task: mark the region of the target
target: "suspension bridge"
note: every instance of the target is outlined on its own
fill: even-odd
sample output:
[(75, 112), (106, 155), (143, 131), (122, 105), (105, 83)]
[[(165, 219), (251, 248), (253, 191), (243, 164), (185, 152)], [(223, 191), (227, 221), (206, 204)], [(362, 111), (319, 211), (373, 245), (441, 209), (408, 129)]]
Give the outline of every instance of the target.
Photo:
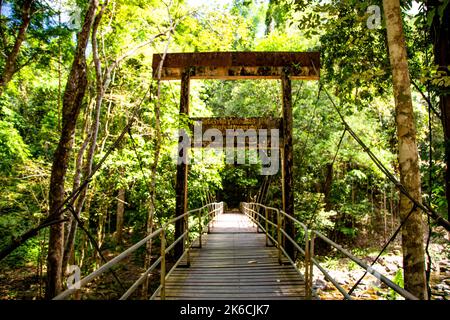
[[(303, 53), (295, 52), (235, 52), (226, 53), (156, 54), (153, 60), (154, 76), (159, 80), (181, 80), (180, 115), (189, 116), (189, 87), (191, 79), (281, 79), (282, 91), (282, 118), (276, 119), (201, 118), (204, 125), (201, 134), (212, 128), (218, 128), (278, 130), (276, 145), (256, 142), (252, 144), (249, 137), (231, 147), (262, 149), (280, 152), (282, 195), (282, 208), (269, 207), (259, 203), (241, 203), (240, 212), (226, 212), (224, 203), (210, 203), (201, 208), (188, 211), (188, 192), (187, 187), (188, 171), (187, 150), (180, 147), (176, 178), (176, 204), (174, 218), (54, 298), (58, 300), (77, 298), (84, 287), (117, 265), (150, 241), (159, 240), (159, 255), (152, 263), (121, 296), (121, 300), (133, 298), (137, 290), (153, 275), (159, 275), (159, 285), (154, 291), (150, 298), (155, 300), (176, 299), (295, 299), (300, 300), (317, 298), (313, 289), (314, 272), (319, 272), (336, 287), (344, 299), (353, 299), (352, 295), (336, 281), (314, 256), (314, 245), (316, 238), (327, 244), (365, 270), (365, 274), (373, 276), (406, 299), (416, 300), (417, 298), (319, 232), (310, 229), (295, 217), (294, 206), (293, 179), (292, 105), (291, 80), (319, 80), (320, 54), (316, 52)], [(420, 209), (439, 223), (449, 228), (436, 212), (417, 201), (383, 165), (359, 138), (347, 123), (328, 93), (326, 92), (344, 125), (344, 134), (349, 133), (361, 146), (382, 171), (414, 205), (412, 211)], [(189, 147), (200, 148), (209, 147), (201, 141)]]
[[(303, 223), (288, 215), (282, 210), (255, 203), (241, 203), (241, 212), (224, 212), (224, 203), (212, 203), (198, 209), (192, 210), (179, 217), (173, 219), (87, 276), (80, 280), (71, 287), (53, 299), (58, 300), (69, 299), (94, 280), (117, 265), (151, 240), (160, 239), (160, 255), (146, 271), (139, 275), (138, 279), (121, 295), (120, 300), (129, 299), (152, 273), (158, 271), (160, 284), (149, 299), (154, 300), (179, 299), (186, 300), (273, 300), (277, 299), (288, 300), (316, 299), (312, 284), (314, 267), (322, 273), (341, 293), (344, 299), (354, 299), (327, 271), (314, 257), (314, 238), (320, 238), (406, 299), (416, 300), (417, 298), (319, 232), (307, 228)], [(186, 231), (169, 245), (166, 236), (169, 229), (179, 220), (183, 221)], [(167, 256), (178, 243), (183, 243), (186, 249), (168, 270)], [(299, 227), (300, 241), (295, 241), (285, 230), (285, 224), (289, 219)], [(300, 257), (295, 259), (288, 254), (285, 248), (288, 241), (293, 245)], [(191, 241), (191, 234), (197, 234), (196, 238)]]

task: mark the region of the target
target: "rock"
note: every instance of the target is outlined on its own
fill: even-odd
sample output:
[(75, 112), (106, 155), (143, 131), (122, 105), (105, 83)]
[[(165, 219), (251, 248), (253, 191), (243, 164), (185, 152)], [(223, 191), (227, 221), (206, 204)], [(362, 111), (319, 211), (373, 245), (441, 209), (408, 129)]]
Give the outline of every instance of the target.
[(392, 263), (389, 263), (385, 265), (385, 269), (387, 273), (390, 273), (394, 272), (398, 269), (396, 265)]
[(381, 286), (382, 282), (380, 280), (376, 279), (372, 281), (371, 281), (369, 285), (371, 287), (375, 287), (379, 288)]
[(360, 283), (357, 287), (357, 290), (364, 291), (366, 291), (369, 287), (365, 284)]
[(433, 286), (433, 289), (437, 291), (444, 291), (446, 288), (447, 287), (443, 284), (437, 284)]
[(318, 279), (316, 280), (315, 280), (313, 284), (313, 288), (316, 288), (321, 290), (325, 290), (327, 287), (327, 283), (325, 281)]
[(442, 265), (442, 263), (439, 267), (440, 272), (446, 272), (450, 271), (450, 266), (446, 265)]
[(376, 290), (376, 295), (382, 297), (386, 296), (385, 295), (384, 293), (378, 290), (377, 292)]

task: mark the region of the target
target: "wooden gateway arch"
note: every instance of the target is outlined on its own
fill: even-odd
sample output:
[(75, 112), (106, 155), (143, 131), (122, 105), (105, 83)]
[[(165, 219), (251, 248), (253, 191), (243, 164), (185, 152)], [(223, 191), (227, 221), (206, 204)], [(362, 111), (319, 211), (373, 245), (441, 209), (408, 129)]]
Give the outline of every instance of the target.
[[(320, 52), (215, 52), (213, 53), (170, 53), (165, 55), (161, 70), (159, 70), (163, 55), (158, 53), (153, 56), (153, 78), (163, 80), (181, 80), (180, 115), (189, 116), (190, 79), (220, 79), (224, 80), (255, 79), (272, 79), (281, 80), (283, 100), (281, 119), (253, 118), (249, 119), (231, 118), (202, 118), (204, 129), (211, 127), (227, 128), (227, 126), (231, 129), (252, 127), (260, 129), (272, 129), (276, 128), (280, 130), (280, 141), (279, 145), (281, 156), (283, 210), (289, 215), (294, 216), (293, 169), (293, 150), (292, 131), (293, 125), (291, 80), (318, 80), (320, 75)], [(184, 214), (187, 210), (188, 199), (187, 195), (188, 167), (187, 161), (183, 161), (177, 164), (176, 187), (176, 217)], [(180, 220), (176, 223), (175, 234), (176, 239), (184, 233), (184, 222)], [(287, 218), (285, 231), (294, 238), (295, 228), (292, 222)], [(175, 248), (175, 256), (179, 257), (184, 251), (184, 243), (180, 241)], [(294, 249), (290, 241), (286, 241), (286, 250), (292, 257)], [(179, 156), (187, 159), (187, 151)]]

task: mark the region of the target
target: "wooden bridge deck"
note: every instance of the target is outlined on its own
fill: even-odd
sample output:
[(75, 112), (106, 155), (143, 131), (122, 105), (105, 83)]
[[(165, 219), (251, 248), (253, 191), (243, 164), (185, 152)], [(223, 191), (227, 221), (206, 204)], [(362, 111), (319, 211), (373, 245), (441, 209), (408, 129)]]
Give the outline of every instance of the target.
[(256, 233), (256, 226), (244, 214), (230, 213), (225, 213), (218, 216), (209, 234), (203, 237), (203, 249), (191, 249), (191, 267), (177, 267), (166, 281), (166, 299), (204, 300), (208, 299), (221, 300), (241, 300), (250, 299), (254, 300), (275, 299), (305, 299), (305, 286), (302, 278), (291, 265), (279, 265), (276, 247), (265, 247), (265, 235)]

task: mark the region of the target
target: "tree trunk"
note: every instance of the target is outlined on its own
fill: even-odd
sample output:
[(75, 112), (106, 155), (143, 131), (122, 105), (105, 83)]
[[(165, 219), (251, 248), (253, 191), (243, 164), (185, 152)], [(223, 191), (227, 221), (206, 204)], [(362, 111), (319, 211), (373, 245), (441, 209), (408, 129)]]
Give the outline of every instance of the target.
[[(432, 23), (430, 31), (433, 42), (435, 60), (435, 64), (439, 66), (439, 71), (443, 72), (446, 76), (450, 76), (450, 72), (448, 67), (450, 64), (450, 7), (449, 3), (443, 13), (442, 20), (436, 11)], [(446, 167), (445, 182), (447, 203), (450, 204), (450, 96), (448, 88), (443, 87), (439, 89), (440, 101), (441, 119), (443, 127), (445, 144), (445, 157)], [(428, 10), (444, 5), (441, 1), (433, 0), (427, 2), (427, 6)], [(448, 204), (447, 220), (450, 220), (450, 207)]]
[[(89, 143), (91, 135), (88, 131), (89, 115), (91, 109), (90, 105), (94, 103), (90, 103), (88, 107), (85, 111), (86, 115), (85, 118), (85, 122), (83, 127), (83, 131), (86, 135), (85, 139), (80, 148), (77, 154), (75, 166), (75, 175), (74, 173), (72, 192), (75, 192), (80, 187), (81, 183), (82, 170), (83, 160), (84, 153)], [(67, 232), (67, 236), (65, 242), (65, 246), (62, 265), (63, 274), (67, 268), (68, 263), (73, 251), (68, 249), (69, 244), (73, 243), (75, 237), (75, 233), (73, 231), (76, 227), (77, 220), (71, 215), (68, 223)]]
[[(398, 144), (399, 151), (398, 156), (401, 182), (408, 191), (417, 201), (421, 203), (421, 185), (418, 153), (416, 141), (416, 134), (410, 85), (410, 78), (402, 22), (400, 4), (399, 0), (383, 0), (386, 22), (390, 61), (392, 68), (394, 93), (395, 97)], [(414, 210), (402, 230), (403, 265), (405, 289), (421, 299), (427, 299), (427, 288), (426, 284), (422, 218), (421, 211), (413, 208), (413, 203), (403, 193), (400, 197), (400, 217), (402, 221)]]
[(4, 69), (0, 77), (0, 97), (9, 82), (10, 82), (13, 76), (16, 71), (16, 67), (17, 59), (19, 55), (21, 47), (26, 37), (26, 33), (30, 23), (33, 12), (32, 7), (34, 0), (26, 0), (23, 2), (22, 13), (22, 21), (20, 26), (13, 46), (10, 52), (7, 53)]
[[(151, 234), (153, 230), (154, 223), (153, 223), (156, 206), (156, 192), (157, 174), (157, 170), (159, 163), (162, 142), (161, 121), (161, 102), (160, 98), (161, 94), (161, 81), (160, 81), (163, 64), (168, 51), (171, 38), (170, 32), (169, 34), (164, 52), (158, 68), (157, 96), (157, 100), (155, 104), (155, 135), (153, 141), (155, 146), (154, 157), (151, 167), (150, 199), (148, 216), (147, 217), (147, 234)], [(151, 238), (146, 245), (145, 270), (146, 270), (151, 266), (152, 249), (153, 242)], [(147, 298), (149, 282), (149, 277), (147, 277), (143, 285), (142, 291), (143, 293), (143, 298)]]
[[(283, 106), (283, 127), (284, 145), (282, 162), (283, 160), (283, 175), (284, 186), (283, 190), (284, 194), (283, 210), (292, 217), (295, 217), (294, 202), (294, 192), (293, 169), (294, 165), (293, 160), (293, 121), (292, 98), (292, 91), (291, 80), (286, 70), (284, 70), (281, 78)], [(286, 228), (285, 230), (288, 235), (294, 239), (296, 235), (296, 225), (289, 219), (285, 219), (286, 223)], [(290, 241), (286, 241), (285, 248), (288, 255), (295, 260), (296, 251), (293, 245)]]
[(356, 194), (356, 189), (357, 187), (354, 182), (352, 182), (351, 187), (351, 198), (352, 204), (355, 204)]
[(326, 176), (323, 187), (324, 198), (325, 206), (325, 211), (330, 211), (332, 207), (330, 196), (333, 179), (333, 165), (334, 164), (330, 163), (326, 165)]
[[(90, 143), (86, 160), (83, 169), (83, 176), (85, 180), (91, 175), (93, 163), (97, 142), (100, 120), (101, 108), (104, 95), (104, 89), (102, 79), (101, 64), (98, 56), (97, 35), (98, 28), (105, 9), (108, 4), (108, 0), (106, 0), (97, 16), (95, 17), (92, 28), (92, 39), (91, 39), (96, 78), (96, 85), (95, 118), (93, 122), (89, 133)], [(65, 268), (69, 257), (72, 255), (76, 233), (78, 225), (78, 221), (72, 217), (67, 241), (64, 252), (63, 264), (63, 268)], [(76, 203), (75, 214), (80, 217), (86, 198), (88, 187), (87, 185), (81, 192)], [(77, 178), (80, 178), (78, 174)]]
[(115, 239), (117, 243), (117, 244), (121, 244), (122, 240), (122, 234), (124, 222), (125, 197), (125, 190), (126, 189), (122, 188), (118, 190), (118, 198), (116, 214), (116, 230)]
[[(101, 209), (98, 216), (97, 237), (97, 243), (100, 249), (102, 247), (105, 237), (105, 226), (108, 209), (108, 205), (106, 202), (103, 206), (102, 211)], [(104, 262), (100, 253), (100, 252), (96, 251), (95, 253), (96, 263), (96, 269), (101, 266), (102, 262), (103, 264)]]
[(387, 237), (387, 205), (386, 192), (384, 188), (383, 191), (383, 207), (384, 225), (384, 241), (386, 241)]
[[(64, 183), (70, 155), (72, 149), (76, 123), (85, 93), (87, 83), (85, 50), (87, 46), (90, 32), (98, 4), (97, 0), (91, 0), (89, 4), (82, 29), (78, 36), (77, 46), (71, 70), (68, 79), (63, 97), (62, 124), (62, 129), (59, 143), (55, 152), (52, 167), (49, 195), (49, 211), (51, 216), (56, 220), (63, 219), (62, 207), (64, 200), (65, 187)], [(51, 227), (50, 234), (47, 267), (47, 276), (46, 299), (51, 299), (61, 291), (62, 287), (62, 264), (64, 237), (64, 227), (61, 223)]]

